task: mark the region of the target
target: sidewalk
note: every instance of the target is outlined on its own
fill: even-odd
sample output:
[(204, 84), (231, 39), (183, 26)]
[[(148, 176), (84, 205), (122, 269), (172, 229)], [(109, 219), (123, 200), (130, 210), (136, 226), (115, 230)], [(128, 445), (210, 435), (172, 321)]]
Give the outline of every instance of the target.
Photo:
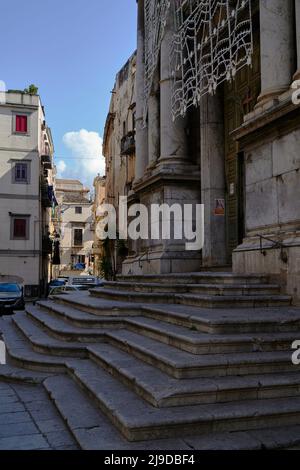
[(78, 448), (72, 437), (67, 430), (64, 424), (43, 388), (39, 385), (24, 385), (0, 382), (0, 450), (76, 450)]

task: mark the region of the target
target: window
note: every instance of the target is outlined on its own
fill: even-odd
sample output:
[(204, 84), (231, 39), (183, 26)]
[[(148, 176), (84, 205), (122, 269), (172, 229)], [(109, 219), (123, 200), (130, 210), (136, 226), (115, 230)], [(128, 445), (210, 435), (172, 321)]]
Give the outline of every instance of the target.
[(82, 214), (82, 207), (75, 207), (75, 214)]
[(12, 216), (11, 223), (11, 238), (15, 240), (28, 240), (29, 238), (29, 216), (24, 217), (20, 216)]
[(82, 246), (83, 244), (83, 230), (81, 229), (74, 229), (74, 246)]
[(14, 175), (13, 182), (16, 183), (29, 183), (29, 164), (27, 163), (22, 162), (20, 163), (15, 163), (14, 170)]
[(21, 133), (26, 134), (28, 130), (28, 116), (24, 115), (16, 115), (15, 120), (16, 118), (15, 127), (15, 132), (17, 133)]

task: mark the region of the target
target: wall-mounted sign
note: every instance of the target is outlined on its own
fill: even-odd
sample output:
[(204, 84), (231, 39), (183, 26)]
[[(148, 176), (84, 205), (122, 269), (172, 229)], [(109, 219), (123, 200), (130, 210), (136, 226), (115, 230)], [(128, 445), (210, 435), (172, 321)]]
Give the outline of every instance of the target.
[(223, 199), (217, 199), (215, 200), (215, 204), (214, 215), (217, 216), (225, 216), (225, 200)]

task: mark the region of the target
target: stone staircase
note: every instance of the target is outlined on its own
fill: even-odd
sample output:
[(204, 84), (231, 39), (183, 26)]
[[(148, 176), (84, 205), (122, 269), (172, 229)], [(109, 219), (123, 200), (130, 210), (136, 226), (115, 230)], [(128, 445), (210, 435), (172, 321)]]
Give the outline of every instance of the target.
[[(290, 307), (291, 298), (281, 296), (277, 286), (269, 285), (266, 278), (254, 276), (249, 277), (212, 273), (175, 276), (153, 276), (120, 278), (117, 283), (85, 293), (61, 296), (54, 299), (27, 306), (26, 313), (19, 313), (0, 321), (0, 328), (5, 340), (9, 364), (0, 368), (0, 380), (13, 380), (42, 383), (81, 449), (130, 450), (160, 450), (293, 448), (300, 445), (300, 367), (292, 364), (292, 343), (300, 337), (300, 309)], [(175, 296), (197, 296), (200, 305), (190, 305), (180, 302), (143, 302), (139, 298), (130, 299), (135, 294), (148, 296), (163, 295), (169, 300)], [(236, 309), (221, 307), (215, 300), (219, 296), (226, 305), (226, 297), (237, 299)], [(245, 307), (239, 298), (263, 298), (260, 304), (252, 300), (258, 308)], [(208, 309), (201, 304), (204, 296), (212, 299)]]
[(209, 308), (270, 307), (274, 307), (291, 304), (291, 297), (280, 294), (280, 287), (275, 284), (269, 284), (266, 276), (249, 275), (249, 276), (237, 274), (208, 272), (202, 273), (135, 276), (119, 276), (118, 282), (105, 282), (105, 287), (93, 290), (92, 295), (109, 300), (115, 300), (128, 302), (177, 304)]

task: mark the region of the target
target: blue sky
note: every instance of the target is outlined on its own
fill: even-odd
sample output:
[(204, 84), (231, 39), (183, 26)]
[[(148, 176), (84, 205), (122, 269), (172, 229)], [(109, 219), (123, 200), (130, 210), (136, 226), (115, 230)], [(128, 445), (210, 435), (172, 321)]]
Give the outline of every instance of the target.
[(85, 155), (89, 158), (101, 152), (101, 139), (115, 77), (118, 71), (127, 60), (136, 47), (136, 0), (12, 0), (1, 3), (1, 20), (0, 37), (1, 42), (0, 79), (4, 81), (8, 89), (23, 89), (32, 83), (37, 84), (46, 112), (46, 119), (52, 130), (56, 153), (56, 161), (62, 177), (81, 177), (85, 183), (91, 184), (93, 173), (103, 172), (103, 160), (81, 160)]

